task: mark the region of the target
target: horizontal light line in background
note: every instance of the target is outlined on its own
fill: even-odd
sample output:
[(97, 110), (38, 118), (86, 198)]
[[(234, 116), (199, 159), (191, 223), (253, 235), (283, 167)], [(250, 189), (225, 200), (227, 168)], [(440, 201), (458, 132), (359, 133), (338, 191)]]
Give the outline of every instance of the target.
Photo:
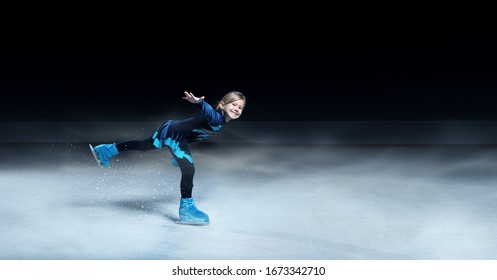
[[(257, 122), (248, 122), (238, 121), (228, 123), (221, 131), (212, 137), (203, 141), (209, 142), (230, 143), (265, 144), (331, 144), (364, 145), (377, 144), (392, 145), (443, 144), (493, 145), (497, 143), (497, 121), (334, 121), (312, 122), (283, 122), (279, 121)], [(119, 142), (150, 137), (161, 124), (160, 122), (2, 122), (0, 126), (0, 143), (45, 142)]]

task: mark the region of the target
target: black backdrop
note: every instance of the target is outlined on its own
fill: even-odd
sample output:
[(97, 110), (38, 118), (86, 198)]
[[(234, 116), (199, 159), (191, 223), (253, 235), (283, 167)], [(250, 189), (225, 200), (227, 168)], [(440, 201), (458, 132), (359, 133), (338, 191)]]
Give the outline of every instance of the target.
[(435, 13), (419, 15), (414, 14), (365, 18), (347, 18), (330, 21), (300, 22), (41, 22), (16, 22), (2, 23), (2, 49), (0, 57), (0, 92), (2, 96), (0, 121), (158, 121), (167, 116), (193, 113), (191, 106), (181, 99), (184, 89), (204, 96), (213, 104), (228, 90), (240, 90), (246, 94), (248, 101), (242, 121), (287, 121), (380, 120), (497, 120), (496, 104), (497, 40), (492, 31), (491, 13), (483, 10), (467, 14), (463, 11), (449, 16)]

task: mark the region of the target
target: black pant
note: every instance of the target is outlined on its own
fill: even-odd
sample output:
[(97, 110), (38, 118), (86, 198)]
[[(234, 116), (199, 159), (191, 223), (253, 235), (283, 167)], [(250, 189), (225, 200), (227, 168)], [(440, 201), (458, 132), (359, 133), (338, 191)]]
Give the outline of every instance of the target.
[[(192, 198), (193, 181), (195, 170), (194, 164), (185, 157), (179, 158), (170, 150), (172, 155), (178, 164), (182, 175), (180, 184), (181, 198)], [(153, 144), (154, 140), (153, 138), (143, 140), (139, 141), (130, 141), (116, 144), (117, 149), (119, 152), (131, 150), (147, 151), (157, 149)], [(186, 142), (182, 145), (187, 155), (191, 156), (189, 149)]]

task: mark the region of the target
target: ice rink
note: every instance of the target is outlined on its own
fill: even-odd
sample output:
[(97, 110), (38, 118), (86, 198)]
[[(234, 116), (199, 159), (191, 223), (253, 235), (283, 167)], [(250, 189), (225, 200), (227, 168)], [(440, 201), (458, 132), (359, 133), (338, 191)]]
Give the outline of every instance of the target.
[(184, 260), (188, 259), (217, 260), (264, 260), (279, 259), (327, 260), (468, 259), (497, 259), (497, 145), (389, 145), (221, 144), (209, 143), (195, 144), (191, 147), (196, 166), (193, 195), (199, 208), (210, 215), (210, 226), (188, 226), (176, 224), (179, 201), (180, 170), (170, 164), (170, 153), (165, 149), (146, 152), (130, 151), (114, 157), (111, 169), (97, 167), (87, 143), (62, 143), (5, 143), (0, 146), (0, 259), (24, 260), (29, 259), (120, 260), (139, 259)]

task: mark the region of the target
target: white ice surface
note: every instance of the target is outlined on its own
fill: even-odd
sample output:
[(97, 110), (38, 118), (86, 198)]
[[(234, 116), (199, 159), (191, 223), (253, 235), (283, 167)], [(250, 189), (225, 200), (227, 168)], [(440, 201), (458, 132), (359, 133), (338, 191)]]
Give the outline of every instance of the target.
[(170, 156), (165, 149), (144, 153), (132, 151), (117, 156), (108, 170), (97, 166), (86, 143), (76, 144), (7, 145), (3, 147), (0, 168), (0, 259), (169, 259), (236, 260), (289, 259), (326, 260), (347, 259), (497, 259), (497, 148), (474, 148), (462, 146), (437, 147), (345, 146), (279, 146), (273, 145), (192, 147), (196, 168), (194, 196), (198, 207), (210, 215), (210, 226), (188, 226), (175, 224), (179, 202), (179, 170), (169, 163)]

